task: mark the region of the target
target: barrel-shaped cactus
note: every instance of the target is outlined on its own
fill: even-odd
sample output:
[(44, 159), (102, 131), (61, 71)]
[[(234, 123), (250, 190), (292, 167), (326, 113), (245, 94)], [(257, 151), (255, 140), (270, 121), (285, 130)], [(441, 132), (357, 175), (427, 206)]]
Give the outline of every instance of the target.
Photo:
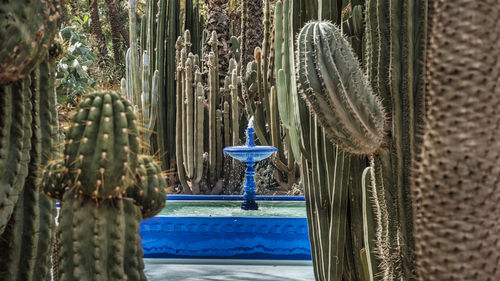
[(24, 78), (37, 66), (39, 62), (45, 58), (43, 54), (47, 51), (52, 39), (57, 30), (57, 22), (60, 16), (59, 12), (61, 8), (61, 0), (34, 1), (28, 0), (7, 0), (0, 3), (0, 38), (2, 38), (0, 45), (0, 85), (5, 85)]
[(328, 22), (310, 22), (304, 26), (298, 37), (297, 46), (297, 65), (298, 83), (304, 99), (323, 127), (329, 138), (335, 143), (340, 145), (345, 151), (363, 155), (372, 154), (378, 150), (383, 141), (385, 118), (384, 111), (379, 100), (374, 94), (349, 44), (336, 26)]
[(65, 165), (68, 169), (68, 185), (75, 188), (78, 192), (94, 198), (120, 198), (134, 179), (139, 147), (139, 136), (136, 124), (136, 118), (130, 103), (115, 92), (109, 91), (97, 91), (86, 96), (77, 108), (78, 111), (72, 119), (72, 127), (68, 133), (65, 151)]
[(140, 220), (156, 215), (164, 206), (166, 181), (162, 175), (160, 166), (153, 161), (151, 157), (137, 154), (140, 141), (135, 123), (135, 117), (129, 102), (117, 93), (108, 91), (90, 93), (78, 106), (76, 115), (72, 118), (72, 125), (68, 133), (63, 159), (53, 159), (44, 169), (41, 182), (43, 193), (61, 201), (60, 222), (58, 229), (58, 253), (54, 260), (56, 264), (55, 274), (58, 280), (146, 280), (143, 271), (142, 250), (138, 233)]

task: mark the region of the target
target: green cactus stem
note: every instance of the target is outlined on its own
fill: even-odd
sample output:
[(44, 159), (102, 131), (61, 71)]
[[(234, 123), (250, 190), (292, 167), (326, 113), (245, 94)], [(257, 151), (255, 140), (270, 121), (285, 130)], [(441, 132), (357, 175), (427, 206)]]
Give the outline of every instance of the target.
[(177, 86), (177, 107), (178, 105), (176, 126), (177, 126), (177, 141), (176, 146), (177, 168), (178, 176), (184, 192), (196, 194), (200, 193), (200, 181), (203, 175), (204, 132), (204, 90), (201, 84), (200, 61), (197, 55), (187, 52), (191, 49), (190, 34), (186, 29), (183, 41), (183, 37), (179, 37), (176, 45), (177, 70), (176, 74)]
[[(164, 207), (166, 182), (162, 174), (160, 165), (154, 162), (150, 156), (137, 156), (139, 138), (135, 124), (135, 116), (131, 109), (131, 104), (115, 92), (102, 91), (89, 93), (77, 107), (77, 112), (72, 120), (63, 160), (53, 160), (44, 170), (41, 183), (44, 191), (48, 195), (47, 190), (59, 190), (59, 193), (50, 193), (52, 198), (62, 198), (58, 231), (58, 243), (55, 274), (57, 280), (145, 280), (142, 248), (140, 247), (139, 224), (141, 220), (155, 215)], [(94, 150), (90, 154), (85, 145), (94, 141)], [(106, 169), (115, 170), (114, 178), (107, 174)], [(85, 157), (94, 158), (87, 165)], [(98, 184), (94, 182), (95, 178), (102, 181)], [(83, 167), (78, 161), (84, 162)]]
[(302, 92), (302, 96), (325, 130), (330, 139), (341, 146), (345, 151), (357, 154), (366, 155), (375, 153), (381, 146), (384, 135), (385, 116), (380, 102), (375, 96), (362, 72), (357, 59), (352, 52), (348, 42), (343, 38), (338, 28), (328, 22), (313, 22), (306, 24), (299, 34), (298, 41), (297, 63), (299, 86)]
[(136, 176), (136, 184), (127, 190), (127, 197), (134, 199), (135, 204), (140, 208), (143, 218), (146, 219), (155, 216), (165, 206), (166, 196), (165, 188), (167, 184), (162, 174), (161, 168), (150, 156), (142, 155), (139, 158), (139, 163)]
[(134, 172), (137, 166), (137, 157), (139, 149), (139, 136), (136, 124), (136, 118), (130, 103), (115, 92), (107, 91), (98, 91), (87, 95), (77, 107), (77, 113), (71, 120), (72, 127), (68, 134), (65, 152), (65, 165), (68, 170), (70, 188), (75, 188), (78, 193), (97, 198), (120, 198), (134, 178)]
[[(130, 199), (110, 199), (97, 204), (92, 199), (70, 192), (64, 194), (62, 207), (60, 211), (61, 216), (58, 234), (61, 245), (59, 260), (60, 265), (57, 274), (61, 281), (68, 280), (142, 280), (138, 260), (143, 254), (138, 252), (140, 240), (137, 233), (139, 229), (137, 215), (140, 219), (140, 213), (129, 211), (137, 208)], [(129, 256), (131, 252), (136, 255)]]
[(25, 126), (25, 105), (27, 97), (26, 92), (26, 85), (22, 80), (9, 85), (0, 87), (0, 233), (3, 233), (12, 212), (22, 190), (24, 178), (18, 176), (26, 167), (27, 162), (23, 161), (23, 154), (29, 150), (23, 150), (24, 141), (23, 141)]

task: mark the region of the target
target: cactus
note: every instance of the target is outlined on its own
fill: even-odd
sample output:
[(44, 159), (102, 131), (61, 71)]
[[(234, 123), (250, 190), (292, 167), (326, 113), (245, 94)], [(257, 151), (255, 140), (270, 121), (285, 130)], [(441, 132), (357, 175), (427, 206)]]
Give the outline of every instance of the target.
[(166, 185), (166, 181), (162, 174), (161, 168), (150, 156), (142, 155), (139, 158), (139, 162), (135, 185), (127, 189), (127, 197), (134, 199), (134, 203), (138, 206), (144, 219), (154, 217), (165, 205), (166, 194), (164, 188)]
[(414, 226), (415, 232), (415, 280), (498, 280), (500, 276), (500, 246), (497, 233), (500, 228), (499, 211), (498, 182), (499, 120), (498, 108), (499, 100), (497, 85), (499, 65), (494, 60), (500, 52), (497, 33), (488, 32), (498, 29), (497, 15), (500, 10), (500, 5), (498, 1), (488, 3), (463, 0), (446, 3), (442, 1), (429, 1), (429, 29), (426, 41), (413, 43), (427, 43), (425, 66), (425, 123), (423, 127), (424, 134), (417, 140), (423, 143), (413, 159), (412, 174), (412, 191), (415, 215)]
[(116, 198), (121, 198), (126, 189), (134, 179), (133, 174), (137, 166), (137, 156), (139, 152), (139, 134), (136, 125), (136, 118), (130, 103), (115, 92), (103, 91), (99, 91), (88, 94), (78, 107), (78, 112), (72, 119), (72, 128), (68, 133), (65, 151), (65, 165), (68, 170), (68, 184), (77, 191), (77, 194), (84, 194), (95, 199)]
[(0, 46), (0, 85), (6, 85), (13, 82), (27, 77), (30, 73), (44, 58), (52, 39), (57, 31), (58, 25), (59, 13), (62, 8), (62, 1), (58, 0), (48, 1), (40, 1), (16, 0), (14, 1), (4, 1), (0, 6), (0, 38), (4, 38)]
[(204, 131), (204, 91), (201, 81), (201, 76), (199, 64), (199, 60), (197, 56), (189, 52), (191, 47), (190, 38), (190, 32), (186, 30), (184, 36), (184, 41), (180, 36), (177, 40), (176, 47), (177, 50), (176, 55), (178, 65), (176, 74), (177, 86), (177, 119), (176, 124), (177, 130), (176, 155), (178, 176), (184, 191), (196, 194), (200, 193), (200, 181), (203, 175)]
[[(359, 120), (378, 134), (369, 136), (360, 131), (354, 136), (347, 133), (344, 124), (340, 122), (334, 123), (321, 122), (326, 131), (338, 145), (353, 153), (370, 155), (372, 179), (371, 192), (374, 200), (372, 205), (376, 227), (374, 234), (376, 242), (374, 264), (381, 264), (372, 268), (378, 271), (373, 274), (372, 278), (387, 280), (403, 279), (408, 280), (413, 278), (413, 223), (409, 185), (410, 159), (417, 149), (418, 141), (417, 135), (423, 115), (422, 67), (419, 61), (423, 55), (423, 41), (425, 43), (427, 6), (419, 1), (414, 1), (406, 6), (409, 12), (401, 13), (403, 9), (400, 2), (394, 0), (389, 10), (381, 1), (366, 1), (366, 50), (364, 57), (369, 84), (365, 82), (356, 58), (352, 54), (335, 60), (335, 51), (339, 54), (351, 49), (346, 40), (339, 37), (339, 31), (332, 27), (316, 27), (331, 25), (327, 23), (311, 23), (302, 30), (298, 42), (299, 81), (306, 98), (317, 116), (329, 114), (341, 107), (349, 109), (342, 118), (346, 121)], [(354, 5), (347, 15), (342, 17), (344, 29), (352, 35), (349, 40), (354, 45), (361, 32), (360, 8)], [(334, 100), (320, 94), (324, 87), (333, 93), (342, 93), (342, 85), (357, 86), (355, 90), (349, 90), (349, 99), (340, 99)], [(311, 51), (316, 52), (317, 62), (322, 58), (333, 57), (330, 64), (318, 64), (313, 68), (308, 60)], [(328, 29), (330, 50), (324, 48), (323, 40), (306, 40), (311, 34), (321, 37)], [(338, 83), (329, 88), (327, 84), (323, 85), (326, 72), (330, 81), (343, 81), (336, 77), (346, 76), (348, 83)], [(384, 118), (380, 113), (385, 111), (392, 122), (386, 135), (383, 130)], [(358, 99), (360, 91), (369, 94), (365, 101)], [(315, 108), (311, 102), (312, 98), (323, 96), (324, 103), (317, 99)], [(381, 100), (380, 105), (371, 93), (370, 87)], [(365, 249), (366, 256), (372, 256), (372, 247)], [(361, 116), (370, 113), (371, 121)], [(358, 44), (357, 53), (361, 50)], [(346, 100), (351, 103), (346, 106)]]
[[(45, 163), (54, 153), (53, 141), (56, 123), (54, 79), (55, 80), (54, 66), (52, 62), (42, 61), (37, 69), (32, 72), (27, 78), (2, 88), (5, 94), (22, 97), (23, 108), (16, 108), (12, 103), (7, 106), (11, 107), (10, 111), (19, 110), (23, 114), (22, 118), (23, 130), (22, 150), (18, 151), (20, 155), (19, 171), (13, 179), (13, 190), (20, 190), (17, 202), (11, 205), (13, 212), (0, 237), (0, 260), (3, 265), (0, 274), (8, 280), (35, 280), (48, 278), (49, 271), (51, 238), (54, 225), (54, 206), (43, 194), (39, 194), (39, 168), (41, 163)], [(2, 211), (2, 217), (8, 216), (5, 207)], [(7, 191), (12, 194), (12, 189)], [(13, 121), (6, 118), (8, 122)], [(12, 98), (7, 96), (7, 100)]]
[(78, 195), (71, 191), (64, 194), (62, 207), (60, 211), (61, 216), (58, 235), (61, 246), (59, 258), (59, 268), (57, 275), (60, 280), (93, 280), (97, 279), (106, 280), (146, 280), (143, 272), (142, 255), (142, 248), (140, 248), (139, 223), (142, 218), (140, 212), (131, 199), (115, 199), (106, 200), (98, 204), (82, 195)]
[[(42, 175), (42, 186), (45, 193), (56, 199), (62, 198), (62, 207), (60, 213), (60, 222), (57, 235), (60, 247), (57, 259), (57, 279), (62, 280), (102, 279), (105, 280), (145, 280), (140, 243), (139, 222), (158, 213), (165, 205), (165, 190), (166, 182), (161, 173), (160, 167), (148, 156), (138, 155), (139, 136), (135, 124), (136, 117), (131, 108), (131, 104), (117, 93), (109, 91), (98, 91), (87, 95), (77, 108), (77, 112), (72, 119), (64, 154), (64, 159), (56, 159), (48, 164)], [(89, 151), (89, 143), (93, 149)]]
[(0, 106), (1, 124), (0, 128), (1, 132), (0, 137), (1, 144), (0, 149), (0, 231), (2, 234), (13, 211), (23, 187), (24, 183), (24, 177), (19, 174), (26, 169), (27, 163), (25, 159), (23, 162), (23, 154), (29, 153), (29, 148), (23, 150), (24, 140), (23, 142), (25, 123), (25, 106), (27, 95), (25, 94), (26, 86), (21, 80), (10, 85), (0, 87)]
[(349, 44), (342, 36), (339, 30), (332, 24), (325, 22), (313, 22), (306, 24), (299, 35), (297, 42), (298, 50), (298, 63), (300, 86), (303, 90), (303, 97), (314, 114), (325, 130), (332, 142), (337, 143), (346, 151), (355, 154), (367, 155), (375, 153), (380, 147), (384, 136), (384, 126), (385, 118), (384, 111), (380, 102), (373, 93), (365, 77), (362, 72), (357, 59), (354, 55)]

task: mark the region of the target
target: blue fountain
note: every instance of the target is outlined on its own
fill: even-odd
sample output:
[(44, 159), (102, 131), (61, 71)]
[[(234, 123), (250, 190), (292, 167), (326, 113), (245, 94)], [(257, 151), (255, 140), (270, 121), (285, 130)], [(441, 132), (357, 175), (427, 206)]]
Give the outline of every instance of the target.
[(237, 146), (227, 147), (223, 149), (223, 152), (238, 160), (246, 163), (246, 178), (244, 186), (244, 201), (241, 206), (241, 209), (246, 210), (258, 210), (258, 205), (255, 200), (256, 196), (255, 190), (256, 188), (254, 178), (255, 171), (254, 167), (255, 163), (269, 157), (273, 153), (277, 151), (277, 148), (270, 146), (255, 146), (254, 136), (253, 115), (249, 120), (248, 126), (246, 132), (246, 141), (245, 146)]

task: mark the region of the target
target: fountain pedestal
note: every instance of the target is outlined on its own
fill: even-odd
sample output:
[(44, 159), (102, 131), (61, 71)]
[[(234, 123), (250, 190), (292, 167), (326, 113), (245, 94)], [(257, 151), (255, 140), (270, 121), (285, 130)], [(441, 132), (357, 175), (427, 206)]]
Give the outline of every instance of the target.
[(247, 162), (246, 165), (247, 166), (245, 171), (246, 177), (245, 183), (244, 186), (244, 201), (241, 206), (241, 209), (246, 210), (258, 210), (258, 205), (255, 200), (256, 196), (256, 191), (255, 193), (256, 188), (254, 178), (255, 170), (254, 168), (255, 162)]
[(254, 140), (253, 116), (249, 122), (249, 126), (246, 131), (247, 137), (245, 146), (239, 146), (227, 147), (222, 150), (232, 157), (238, 160), (246, 163), (246, 178), (244, 186), (244, 201), (240, 207), (244, 210), (258, 210), (258, 205), (255, 201), (256, 195), (255, 189), (256, 189), (254, 178), (255, 171), (254, 167), (255, 163), (268, 157), (273, 153), (277, 151), (277, 148), (270, 146), (256, 146)]

